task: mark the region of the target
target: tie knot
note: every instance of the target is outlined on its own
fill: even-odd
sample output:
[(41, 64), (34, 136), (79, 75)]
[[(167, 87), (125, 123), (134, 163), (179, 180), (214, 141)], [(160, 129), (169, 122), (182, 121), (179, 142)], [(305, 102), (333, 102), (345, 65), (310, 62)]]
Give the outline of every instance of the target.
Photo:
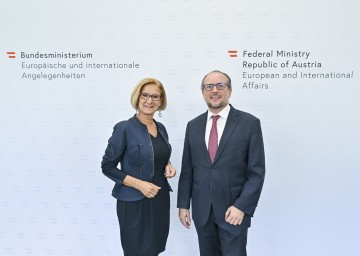
[(216, 123), (220, 116), (218, 115), (214, 115), (212, 116), (213, 122), (214, 123)]

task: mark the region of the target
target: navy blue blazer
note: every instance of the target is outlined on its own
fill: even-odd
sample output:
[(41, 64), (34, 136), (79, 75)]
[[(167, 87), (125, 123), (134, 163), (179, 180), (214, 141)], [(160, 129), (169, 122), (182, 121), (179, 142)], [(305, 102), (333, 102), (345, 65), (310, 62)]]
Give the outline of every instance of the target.
[(230, 104), (230, 110), (213, 164), (211, 162), (205, 142), (205, 133), (207, 118), (207, 112), (188, 122), (186, 130), (183, 153), (181, 172), (178, 187), (178, 195), (177, 208), (190, 209), (190, 200), (192, 207), (192, 217), (196, 224), (201, 226), (205, 224), (208, 218), (211, 206), (212, 205), (216, 219), (225, 221), (225, 213), (229, 206), (234, 206), (244, 212), (245, 216), (242, 225), (248, 226), (257, 206), (263, 185), (265, 173), (265, 157), (262, 133), (259, 119), (247, 113), (234, 109)]
[[(141, 123), (135, 115), (128, 120), (117, 123), (114, 127), (113, 133), (108, 141), (108, 145), (105, 151), (101, 164), (102, 170), (104, 174), (115, 182), (115, 185), (111, 194), (117, 199), (125, 201), (135, 201), (143, 199), (144, 195), (138, 190), (123, 184), (124, 178), (128, 175), (146, 181), (151, 182), (154, 175), (154, 154), (150, 135), (145, 124)], [(169, 144), (167, 132), (163, 124), (156, 122), (158, 130), (158, 134), (162, 137), (168, 146), (171, 153), (171, 145)], [(168, 189), (171, 190), (169, 183), (168, 184)], [(119, 163), (121, 169), (117, 168)]]

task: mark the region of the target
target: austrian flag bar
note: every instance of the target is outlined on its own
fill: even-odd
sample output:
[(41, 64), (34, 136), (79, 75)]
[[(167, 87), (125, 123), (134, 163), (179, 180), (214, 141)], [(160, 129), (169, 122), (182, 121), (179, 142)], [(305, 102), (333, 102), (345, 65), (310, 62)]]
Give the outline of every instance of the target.
[(236, 58), (237, 56), (237, 50), (228, 50), (229, 56), (233, 58)]
[(8, 51), (10, 52), (7, 52), (8, 58), (16, 58), (16, 54), (15, 56), (16, 52), (12, 51)]

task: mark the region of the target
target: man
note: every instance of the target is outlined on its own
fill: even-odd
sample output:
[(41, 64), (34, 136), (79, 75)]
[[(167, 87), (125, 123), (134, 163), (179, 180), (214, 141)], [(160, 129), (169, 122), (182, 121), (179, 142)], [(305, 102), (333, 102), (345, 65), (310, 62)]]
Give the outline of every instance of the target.
[(190, 199), (192, 202), (192, 213), (198, 236), (200, 255), (205, 256), (246, 256), (247, 232), (261, 193), (265, 174), (265, 160), (262, 133), (259, 119), (247, 113), (237, 110), (230, 105), (229, 101), (232, 91), (231, 79), (228, 75), (220, 71), (214, 70), (203, 78), (201, 86), (203, 97), (208, 106), (208, 111), (190, 121), (187, 125), (183, 153), (181, 174), (179, 179), (177, 208), (179, 208), (179, 216), (181, 223), (188, 229), (191, 223), (190, 210)]

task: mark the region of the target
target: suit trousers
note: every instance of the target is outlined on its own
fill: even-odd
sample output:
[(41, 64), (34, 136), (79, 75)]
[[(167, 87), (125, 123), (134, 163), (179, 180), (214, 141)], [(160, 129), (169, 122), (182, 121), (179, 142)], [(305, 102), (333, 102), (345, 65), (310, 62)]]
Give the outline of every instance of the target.
[(247, 240), (248, 227), (243, 225), (239, 225), (235, 226), (225, 222), (225, 213), (223, 220), (217, 220), (214, 215), (213, 208), (211, 207), (209, 218), (204, 226), (200, 226), (195, 223), (195, 226), (197, 231), (199, 244), (200, 254), (202, 256), (247, 256), (246, 250)]

